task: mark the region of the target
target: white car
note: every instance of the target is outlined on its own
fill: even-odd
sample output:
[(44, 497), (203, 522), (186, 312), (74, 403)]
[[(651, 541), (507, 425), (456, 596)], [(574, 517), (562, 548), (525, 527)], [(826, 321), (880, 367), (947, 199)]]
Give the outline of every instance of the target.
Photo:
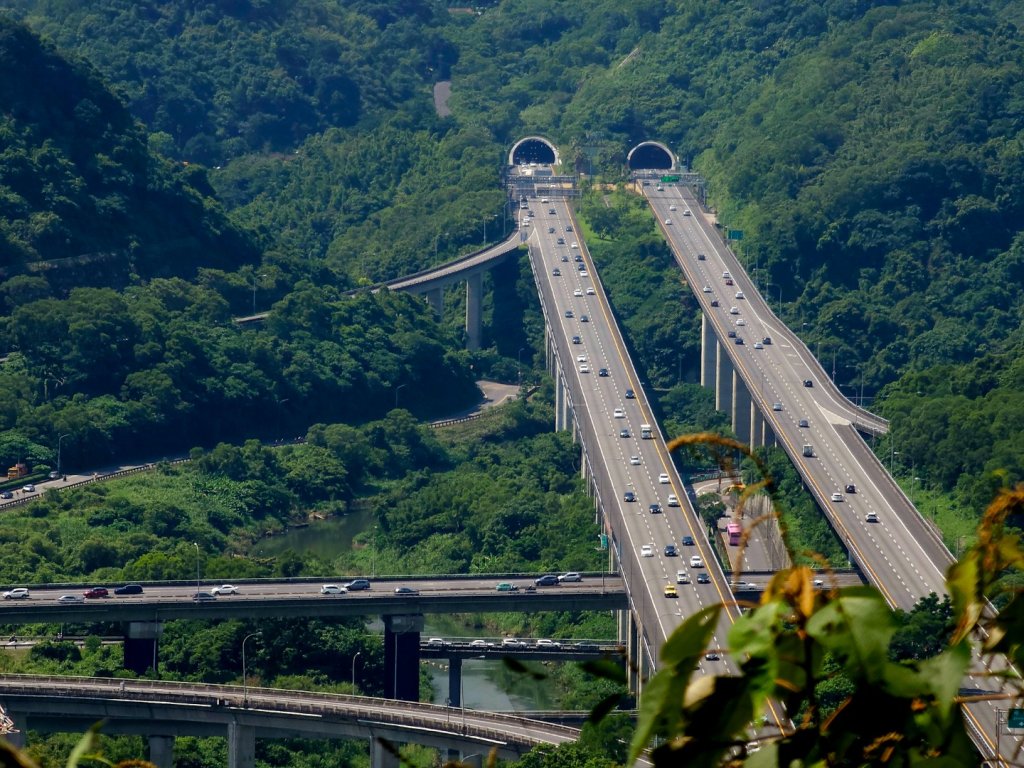
[(451, 644), (442, 638), (436, 637), (431, 637), (426, 642), (427, 646), (443, 647)]
[(690, 568), (702, 568), (704, 567), (702, 559), (699, 555), (693, 555), (690, 559)]
[(3, 592), (3, 599), (30, 599), (29, 588), (15, 588), (8, 591)]
[(871, 523), (878, 523), (879, 521), (878, 515), (874, 512), (868, 512), (865, 517), (865, 521)]
[(589, 365), (586, 363), (581, 363), (579, 366), (579, 372), (582, 373), (588, 373), (590, 372)]
[(773, 411), (780, 412), (783, 410), (783, 406), (781, 402), (774, 402), (772, 408), (773, 406)]
[(82, 595), (70, 594), (65, 594), (56, 599), (61, 603), (84, 603), (85, 599)]
[(688, 584), (692, 582), (687, 572), (683, 570), (678, 570), (676, 574), (676, 584)]
[(659, 474), (658, 482), (661, 484), (667, 484), (670, 482), (669, 475), (666, 473)]
[(491, 648), (495, 647), (495, 644), (481, 639), (477, 639), (470, 642), (470, 646), (474, 648)]
[(583, 270), (579, 271), (579, 277), (588, 277), (588, 273), (586, 270)]
[(670, 205), (669, 210), (674, 212), (675, 211), (677, 210), (677, 206), (673, 204), (674, 205)]
[(667, 500), (668, 506), (673, 507), (678, 507), (679, 503), (678, 499), (675, 494), (669, 494)]
[(630, 461), (628, 462), (632, 465), (636, 466), (641, 464), (641, 461), (639, 456), (633, 455), (634, 456), (630, 456)]
[(582, 289), (578, 288), (576, 288), (573, 293), (574, 297), (582, 297), (583, 295)]
[(571, 243), (570, 248), (573, 249), (579, 249), (579, 247), (578, 243), (574, 241), (574, 242)]
[(711, 287), (708, 285), (704, 285), (702, 289), (703, 293), (711, 293), (712, 291)]
[(738, 307), (734, 306), (732, 306), (728, 312), (732, 315), (738, 315), (739, 311)]
[(739, 327), (744, 327), (746, 324), (744, 319), (743, 318), (739, 318), (736, 322), (736, 326)]
[(211, 590), (212, 594), (220, 596), (223, 595), (236, 595), (239, 591), (236, 586), (229, 584), (224, 584)]
[(764, 348), (762, 342), (757, 342), (753, 343), (753, 348), (756, 350), (763, 350)]
[(585, 291), (586, 295), (595, 295), (595, 290), (592, 286), (588, 286)]
[(641, 557), (653, 557), (653, 553), (654, 554), (652, 545), (648, 544), (644, 544), (641, 548)]
[(735, 298), (739, 300), (741, 300), (745, 299), (744, 291), (740, 290), (735, 293)]
[(723, 279), (727, 279), (731, 278), (731, 273), (727, 270), (722, 272), (722, 277)]
[(529, 646), (524, 640), (512, 637), (508, 637), (502, 639), (501, 645), (502, 647), (523, 649)]
[(561, 648), (561, 643), (548, 639), (538, 639), (535, 644), (535, 650), (556, 650)]
[(36, 493), (36, 488), (34, 484), (26, 484), (22, 489), (22, 493)]
[(671, 218), (666, 218), (665, 220), (665, 224), (667, 225), (671, 225), (672, 223), (672, 222)]
[(831, 494), (831, 502), (843, 502), (843, 494), (836, 492)]
[(558, 576), (558, 580), (563, 583), (578, 582), (582, 582), (582, 575), (577, 572), (568, 572)]
[(625, 414), (623, 408), (615, 408), (613, 412), (613, 418), (625, 418)]
[(691, 212), (690, 209), (686, 209), (683, 213), (684, 216), (691, 216)]
[(335, 584), (324, 584), (320, 590), (320, 594), (325, 595), (338, 595), (347, 593), (347, 589), (345, 587)]
[(587, 356), (582, 354), (577, 356), (577, 362), (582, 363), (587, 362)]

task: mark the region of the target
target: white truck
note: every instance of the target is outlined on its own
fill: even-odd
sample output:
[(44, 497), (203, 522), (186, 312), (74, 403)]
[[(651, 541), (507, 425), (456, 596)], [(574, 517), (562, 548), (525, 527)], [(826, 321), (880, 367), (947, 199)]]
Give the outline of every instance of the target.
[(640, 433), (641, 439), (653, 439), (653, 435), (652, 426), (649, 424), (641, 424), (640, 429)]

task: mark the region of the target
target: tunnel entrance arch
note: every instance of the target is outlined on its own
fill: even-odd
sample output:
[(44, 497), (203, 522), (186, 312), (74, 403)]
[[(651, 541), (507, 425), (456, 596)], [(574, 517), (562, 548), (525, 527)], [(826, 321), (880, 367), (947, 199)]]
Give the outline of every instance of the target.
[(632, 148), (627, 156), (627, 167), (631, 170), (672, 170), (677, 168), (677, 159), (668, 147), (661, 142), (651, 141), (645, 141)]
[(512, 147), (509, 154), (509, 165), (513, 166), (534, 164), (555, 166), (559, 164), (558, 151), (552, 142), (540, 136), (530, 136), (519, 140)]

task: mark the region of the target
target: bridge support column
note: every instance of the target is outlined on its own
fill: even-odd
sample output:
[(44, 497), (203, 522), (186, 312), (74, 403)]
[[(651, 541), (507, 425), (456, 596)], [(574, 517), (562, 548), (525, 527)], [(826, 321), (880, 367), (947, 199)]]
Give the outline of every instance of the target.
[(371, 768), (400, 768), (401, 764), (399, 756), (392, 751), (397, 745), (384, 746), (377, 738), (372, 738), (370, 742), (370, 764)]
[[(586, 453), (585, 446), (581, 443), (580, 460), (581, 464), (580, 473), (580, 477), (586, 482), (588, 478), (588, 458)], [(587, 483), (588, 487), (589, 483)]]
[(626, 673), (627, 689), (636, 694), (639, 690), (639, 677), (638, 673), (640, 669), (638, 630), (632, 612), (627, 609), (619, 612), (618, 633), (618, 643), (626, 648)]
[(462, 706), (462, 658), (449, 658), (448, 683), (449, 689), (448, 698), (448, 702), (451, 707), (458, 707)]
[(428, 304), (439, 318), (443, 315), (444, 288), (440, 286), (424, 292), (425, 297)]
[(715, 387), (716, 409), (727, 414), (731, 412), (732, 385), (733, 367), (725, 348), (722, 344), (716, 342), (716, 354)]
[(123, 651), (125, 668), (142, 675), (151, 669), (156, 672), (158, 668), (158, 641), (163, 629), (163, 624), (159, 622), (131, 622), (127, 625)]
[(476, 273), (470, 275), (467, 279), (466, 308), (466, 319), (467, 349), (472, 350), (477, 350), (481, 347), (482, 335), (482, 328), (481, 311), (483, 287), (482, 285), (483, 277), (482, 273)]
[(752, 404), (750, 394), (742, 378), (734, 368), (732, 372), (732, 411), (731, 416), (732, 428), (739, 441), (749, 444), (753, 441), (750, 426), (750, 410)]
[(777, 445), (777, 440), (774, 431), (768, 422), (764, 422), (761, 444), (764, 446), (773, 447)]
[(420, 657), (419, 653), (420, 635), (423, 628), (423, 615), (408, 615), (384, 616), (385, 634), (385, 697), (409, 701), (419, 701), (419, 671)]
[(158, 768), (173, 768), (173, 752), (175, 741), (175, 736), (155, 735), (148, 736), (149, 756), (149, 762), (153, 764)]
[(750, 424), (750, 437), (749, 446), (752, 451), (765, 445), (765, 433), (766, 423), (757, 404), (751, 401), (749, 414)]
[(255, 728), (251, 726), (245, 726), (231, 721), (228, 725), (227, 741), (228, 745), (228, 768), (253, 768), (255, 761)]
[(701, 350), (700, 373), (700, 385), (706, 388), (715, 387), (715, 373), (717, 362), (717, 338), (706, 315), (702, 312), (701, 319)]
[(564, 383), (561, 377), (556, 374), (555, 377), (555, 431), (561, 431), (565, 429), (564, 418), (564, 412), (565, 390)]

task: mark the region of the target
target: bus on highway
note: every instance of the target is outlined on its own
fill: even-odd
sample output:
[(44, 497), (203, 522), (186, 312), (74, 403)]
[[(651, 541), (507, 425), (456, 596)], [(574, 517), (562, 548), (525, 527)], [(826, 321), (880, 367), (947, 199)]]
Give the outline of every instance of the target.
[(739, 546), (742, 534), (742, 529), (740, 525), (736, 523), (729, 523), (727, 526), (727, 533), (730, 546)]

